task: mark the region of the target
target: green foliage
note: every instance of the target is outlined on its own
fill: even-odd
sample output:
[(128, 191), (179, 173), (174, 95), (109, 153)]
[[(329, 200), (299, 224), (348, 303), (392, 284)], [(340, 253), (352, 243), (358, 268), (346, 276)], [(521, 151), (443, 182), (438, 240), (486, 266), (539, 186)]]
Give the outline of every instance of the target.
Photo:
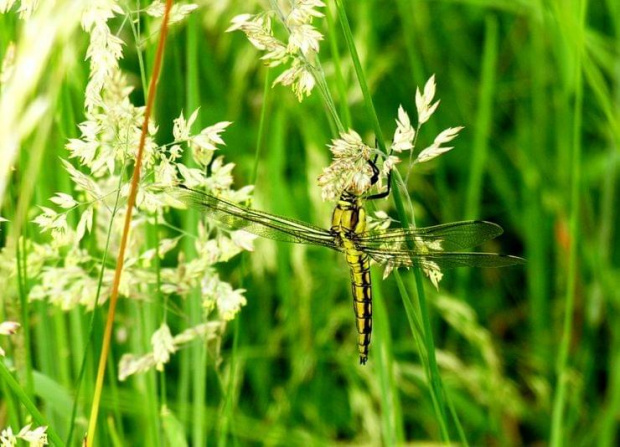
[[(454, 1), (372, 1), (327, 3), (326, 16), (312, 22), (324, 35), (319, 54), (326, 82), (300, 103), (289, 87), (271, 84), (287, 67), (266, 67), (242, 33), (224, 33), (235, 15), (260, 11), (252, 2), (205, 2), (185, 20), (171, 27), (157, 100), (158, 145), (173, 141), (173, 120), (201, 108), (193, 132), (220, 121), (231, 121), (217, 154), (236, 164), (234, 190), (253, 183), (253, 207), (327, 228), (333, 204), (322, 202), (316, 179), (332, 159), (326, 144), (338, 136), (338, 117), (344, 129), (355, 129), (369, 145), (390, 143), (399, 104), (414, 115), (416, 90), (434, 73), (441, 104), (418, 137), (420, 148), (428, 147), (443, 128), (464, 125), (453, 150), (428, 164), (416, 164), (401, 195), (411, 198), (418, 227), (466, 219), (489, 219), (503, 226), (506, 233), (481, 249), (524, 256), (528, 264), (512, 268), (447, 271), (438, 291), (421, 275), (403, 271), (384, 280), (374, 271), (375, 325), (368, 365), (358, 365), (347, 265), (339, 255), (325, 250), (257, 239), (254, 250), (217, 265), (220, 277), (244, 292), (248, 303), (224, 331), (175, 353), (162, 372), (151, 370), (118, 382), (119, 360), (124, 353), (148, 353), (151, 337), (165, 318), (174, 335), (204, 322), (200, 289), (164, 299), (155, 279), (143, 300), (121, 299), (103, 400), (99, 445), (199, 445), (332, 445), (336, 444), (395, 445), (408, 442), (449, 440), (474, 445), (617, 445), (620, 389), (619, 263), (617, 178), (620, 142), (618, 64), (620, 57), (620, 9), (615, 2)], [(0, 213), (11, 222), (0, 222), (0, 321), (19, 321), (21, 331), (0, 341), (7, 353), (0, 371), (0, 426), (22, 427), (32, 420), (51, 427), (47, 434), (77, 444), (85, 429), (100, 346), (103, 314), (78, 306), (66, 311), (46, 300), (33, 302), (27, 298), (39, 279), (30, 275), (49, 253), (37, 249), (50, 241), (30, 222), (58, 191), (73, 192), (72, 178), (63, 166), (68, 138), (78, 138), (90, 63), (83, 59), (89, 36), (69, 29), (72, 37), (53, 35), (59, 50), (48, 54), (40, 80), (24, 98), (45, 97), (48, 108), (28, 130), (12, 128), (21, 140)], [(121, 67), (136, 89), (130, 94), (134, 105), (143, 105), (157, 30), (157, 20), (143, 15), (131, 28), (121, 15), (107, 24), (126, 42)], [(12, 41), (22, 42), (25, 24), (10, 13), (0, 15), (0, 59)], [(139, 237), (152, 248), (178, 234), (149, 222)], [(174, 225), (196, 235), (198, 212), (174, 212)], [(80, 245), (95, 260), (113, 264), (116, 247), (105, 256), (89, 236)], [(356, 68), (339, 17), (345, 10), (360, 63)], [(169, 256), (153, 263), (153, 279), (175, 261)], [(324, 104), (319, 88), (329, 89), (335, 104)], [(377, 206), (399, 218), (391, 200)], [(0, 101), (16, 92), (0, 87)], [(19, 118), (25, 120), (27, 109), (19, 102)], [(79, 215), (68, 214), (69, 223), (76, 227)], [(194, 251), (192, 239), (179, 244)], [(363, 72), (362, 89), (355, 68)], [(101, 266), (93, 261), (91, 274)]]

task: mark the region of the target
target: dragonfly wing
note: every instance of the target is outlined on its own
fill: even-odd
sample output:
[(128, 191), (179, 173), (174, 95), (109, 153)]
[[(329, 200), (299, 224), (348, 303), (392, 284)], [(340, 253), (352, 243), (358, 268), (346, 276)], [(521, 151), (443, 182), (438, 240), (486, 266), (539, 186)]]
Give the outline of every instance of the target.
[(522, 264), (526, 261), (522, 258), (509, 255), (486, 253), (466, 253), (450, 252), (418, 253), (414, 250), (394, 250), (390, 252), (382, 249), (365, 249), (364, 251), (375, 261), (382, 264), (389, 264), (395, 267), (410, 267), (433, 268), (439, 267), (443, 269), (461, 267), (477, 267), (490, 268), (503, 267)]
[(243, 230), (259, 236), (279, 241), (320, 245), (339, 250), (333, 234), (326, 230), (306, 223), (255, 210), (220, 199), (205, 193), (182, 186), (171, 190), (173, 196), (191, 207), (205, 212), (207, 217), (218, 221), (231, 230)]
[(422, 247), (429, 251), (452, 251), (461, 250), (477, 246), (484, 242), (500, 235), (503, 231), (499, 225), (484, 221), (463, 221), (428, 227), (389, 230), (364, 233), (358, 239), (358, 244), (361, 249), (386, 249), (407, 250), (411, 247), (418, 248)]

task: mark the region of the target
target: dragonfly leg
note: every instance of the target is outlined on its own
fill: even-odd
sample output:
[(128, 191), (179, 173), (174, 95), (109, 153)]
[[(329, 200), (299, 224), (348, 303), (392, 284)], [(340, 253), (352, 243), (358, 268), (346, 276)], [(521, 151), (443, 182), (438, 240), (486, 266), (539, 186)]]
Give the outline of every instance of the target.
[[(391, 180), (392, 172), (390, 171), (387, 177), (387, 187), (385, 191), (375, 194), (368, 196), (365, 200), (374, 200), (384, 198), (390, 195), (391, 187)], [(373, 172), (371, 179), (371, 184), (373, 185), (377, 183), (379, 179), (380, 172), (376, 164), (378, 156), (377, 154), (373, 160), (368, 160), (368, 163), (371, 168)]]

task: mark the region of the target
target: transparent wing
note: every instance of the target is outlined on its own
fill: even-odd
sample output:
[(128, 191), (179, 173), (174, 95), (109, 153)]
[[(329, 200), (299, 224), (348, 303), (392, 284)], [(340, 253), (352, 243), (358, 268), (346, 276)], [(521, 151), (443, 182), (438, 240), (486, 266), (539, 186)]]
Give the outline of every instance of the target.
[(320, 245), (341, 251), (337, 245), (334, 236), (327, 230), (306, 223), (237, 205), (199, 191), (182, 186), (169, 190), (173, 196), (191, 207), (206, 213), (207, 217), (218, 221), (231, 230), (243, 230), (259, 236), (279, 241)]
[(367, 249), (384, 249), (388, 251), (399, 250), (407, 250), (411, 247), (424, 248), (429, 251), (456, 251), (474, 247), (503, 233), (502, 228), (496, 224), (484, 221), (463, 221), (428, 227), (404, 229), (397, 229), (364, 233), (356, 240), (360, 249), (367, 251)]
[(487, 253), (468, 253), (446, 252), (425, 253), (417, 252), (417, 250), (394, 250), (390, 251), (383, 249), (365, 249), (364, 251), (375, 261), (381, 264), (388, 264), (394, 267), (409, 267), (434, 268), (438, 267), (444, 269), (460, 267), (475, 267), (492, 268), (509, 266), (523, 264), (526, 260), (515, 256)]

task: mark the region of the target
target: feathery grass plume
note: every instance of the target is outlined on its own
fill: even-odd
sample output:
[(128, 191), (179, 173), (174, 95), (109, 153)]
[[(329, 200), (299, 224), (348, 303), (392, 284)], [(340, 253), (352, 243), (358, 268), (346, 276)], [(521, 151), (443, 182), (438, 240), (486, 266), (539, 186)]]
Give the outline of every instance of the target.
[[(67, 162), (63, 162), (78, 190), (82, 190), (85, 200), (78, 200), (66, 194), (58, 194), (51, 200), (64, 210), (60, 212), (45, 207), (43, 213), (34, 220), (44, 230), (52, 234), (52, 245), (63, 249), (73, 255), (43, 269), (41, 276), (42, 281), (32, 289), (31, 296), (37, 299), (49, 299), (67, 310), (81, 303), (92, 309), (95, 304), (96, 278), (86, 273), (95, 260), (78, 246), (80, 240), (94, 228), (97, 242), (105, 241), (107, 222), (113, 218), (114, 190), (120, 181), (119, 176), (123, 165), (131, 160), (131, 154), (127, 150), (139, 131), (135, 125), (143, 112), (129, 103), (123, 77), (117, 76), (108, 81), (120, 83), (110, 90), (123, 94), (125, 101), (117, 97), (108, 105), (107, 88), (101, 98), (106, 110), (113, 113), (116, 105), (123, 113), (102, 114), (94, 110), (90, 120), (81, 124), (82, 139), (72, 139), (67, 146), (71, 157), (77, 158), (89, 174), (79, 171)], [(164, 211), (168, 206), (185, 207), (161, 192), (161, 187), (183, 183), (189, 186), (202, 188), (236, 201), (248, 200), (252, 187), (246, 187), (237, 191), (231, 190), (233, 164), (224, 162), (221, 156), (214, 158), (214, 153), (223, 142), (221, 134), (230, 122), (220, 122), (192, 135), (188, 128), (198, 115), (195, 111), (188, 120), (181, 116), (174, 121), (174, 140), (167, 148), (156, 148), (151, 140), (145, 161), (145, 178), (154, 178), (154, 187), (146, 183), (140, 193), (133, 228), (137, 230), (146, 224), (154, 214), (160, 222), (166, 222)], [(162, 292), (184, 296), (202, 280), (217, 284), (219, 291), (229, 291), (213, 273), (212, 264), (229, 259), (244, 249), (251, 249), (252, 236), (217, 228), (210, 224), (200, 228), (196, 243), (197, 252), (202, 256), (175, 268), (161, 268)], [(142, 241), (137, 231), (128, 250), (125, 270), (130, 274), (124, 275), (121, 289), (126, 296), (141, 299), (147, 295), (148, 285), (154, 285), (157, 279), (150, 270), (155, 251), (151, 248), (141, 252)], [(216, 298), (222, 318), (231, 319), (246, 301), (240, 298), (241, 290)], [(205, 169), (191, 168), (179, 162), (184, 146), (191, 151), (198, 166), (210, 164), (211, 172), (209, 176), (205, 176)], [(174, 248), (179, 238), (160, 240), (157, 252), (160, 257)], [(67, 225), (67, 212), (82, 210), (76, 230)], [(104, 299), (111, 279), (111, 273), (104, 276)], [(112, 234), (112, 248), (118, 244), (117, 236)], [(116, 213), (125, 214), (121, 206)], [(97, 222), (93, 222), (93, 215), (97, 215)], [(123, 189), (120, 196), (127, 195)]]
[[(104, 302), (109, 295), (113, 273), (109, 270), (104, 271), (102, 289), (98, 287), (97, 269), (102, 251), (118, 251), (123, 219), (114, 219), (128, 212), (122, 202), (128, 193), (127, 188), (118, 189), (127, 166), (133, 162), (140, 135), (144, 109), (133, 104), (130, 99), (132, 88), (118, 66), (124, 44), (109, 28), (108, 21), (123, 11), (114, 1), (91, 3), (83, 12), (82, 26), (91, 36), (87, 57), (90, 61), (90, 75), (85, 94), (85, 120), (79, 126), (81, 137), (70, 139), (66, 146), (68, 157), (79, 164), (79, 169), (67, 160), (61, 161), (72, 181), (77, 194), (56, 193), (50, 200), (56, 207), (41, 207), (42, 213), (33, 220), (42, 231), (50, 235), (50, 241), (41, 248), (31, 242), (24, 244), (29, 250), (28, 263), (40, 260), (35, 269), (28, 268), (28, 275), (36, 281), (29, 293), (30, 300), (46, 300), (66, 311), (82, 305), (89, 309)], [(252, 237), (208, 224), (201, 226), (195, 243), (200, 257), (185, 263), (181, 254), (177, 266), (161, 268), (156, 274), (152, 261), (156, 255), (162, 257), (176, 247), (179, 238), (161, 238), (156, 249), (146, 246), (142, 230), (157, 217), (158, 222), (167, 225), (167, 209), (185, 207), (162, 191), (167, 187), (181, 183), (238, 201), (249, 200), (252, 187), (233, 190), (232, 164), (215, 154), (224, 143), (221, 135), (231, 123), (224, 120), (193, 134), (191, 127), (199, 115), (196, 109), (187, 120), (182, 113), (174, 122), (172, 142), (159, 148), (153, 138), (157, 130), (156, 124), (151, 124), (145, 147), (142, 175), (143, 186), (139, 193), (132, 225), (133, 236), (127, 251), (120, 291), (127, 299), (148, 300), (155, 289), (184, 298), (196, 287), (206, 290), (204, 297), (205, 321), (232, 320), (245, 302), (242, 290), (234, 290), (216, 275), (213, 264), (227, 260), (246, 249), (251, 249)], [(175, 350), (163, 322), (161, 329), (153, 335), (154, 363), (160, 370)], [(189, 150), (198, 168), (183, 165), (181, 158), (184, 150)], [(194, 337), (209, 335), (199, 327), (189, 330)], [(69, 224), (68, 213), (76, 213), (75, 224)], [(178, 14), (188, 14), (194, 8), (184, 8)], [(1, 262), (0, 267), (15, 269), (9, 263)], [(2, 250), (0, 261), (10, 254)], [(36, 251), (45, 252), (46, 256), (36, 257)], [(83, 244), (85, 238), (89, 238), (93, 243)], [(212, 313), (216, 308), (220, 316)]]
[(91, 3), (83, 12), (81, 23), (83, 30), (90, 35), (90, 42), (86, 54), (86, 59), (90, 61), (89, 81), (86, 88), (85, 99), (85, 107), (88, 112), (102, 103), (101, 93), (110, 75), (118, 71), (118, 61), (122, 56), (122, 49), (123, 41), (112, 33), (107, 23), (114, 16), (123, 14), (122, 8), (113, 0), (104, 0)]
[[(272, 85), (280, 84), (290, 87), (300, 102), (311, 93), (316, 83), (316, 79), (313, 74), (315, 57), (319, 50), (319, 43), (324, 37), (312, 24), (313, 18), (320, 18), (325, 15), (317, 9), (326, 6), (321, 0), (296, 0), (298, 1), (271, 2), (275, 9), (257, 14), (242, 14), (234, 17), (231, 21), (232, 25), (228, 28), (227, 32), (239, 30), (244, 32), (252, 45), (265, 53), (261, 58), (268, 66), (272, 67), (291, 62), (289, 67), (275, 79)], [(286, 40), (281, 40), (275, 37), (272, 27), (272, 16), (276, 17), (287, 35)]]

